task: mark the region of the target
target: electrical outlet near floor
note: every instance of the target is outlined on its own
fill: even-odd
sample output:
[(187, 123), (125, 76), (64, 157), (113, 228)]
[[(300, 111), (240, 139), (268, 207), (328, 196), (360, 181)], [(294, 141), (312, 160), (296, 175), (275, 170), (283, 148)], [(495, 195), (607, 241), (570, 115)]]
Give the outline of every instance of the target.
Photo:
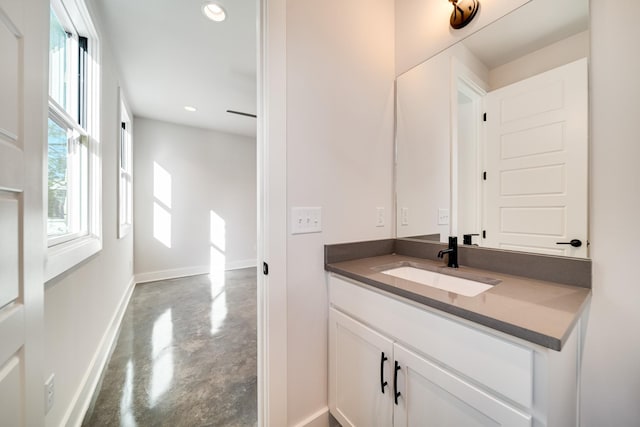
[(52, 374), (47, 380), (44, 385), (45, 397), (45, 413), (48, 413), (52, 407), (54, 403), (55, 395), (55, 374)]

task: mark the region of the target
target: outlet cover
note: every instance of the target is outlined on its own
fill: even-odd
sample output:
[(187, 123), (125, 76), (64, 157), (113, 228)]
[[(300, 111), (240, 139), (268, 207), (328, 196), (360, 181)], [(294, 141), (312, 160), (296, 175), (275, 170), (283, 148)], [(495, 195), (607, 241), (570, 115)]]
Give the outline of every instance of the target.
[(403, 225), (404, 226), (409, 225), (409, 208), (407, 207), (402, 207), (401, 210), (401, 225)]
[(55, 394), (55, 374), (52, 374), (47, 380), (44, 387), (45, 397), (45, 414), (49, 412), (54, 404)]
[(385, 223), (385, 211), (384, 207), (377, 207), (376, 210), (376, 227), (384, 227)]
[(448, 225), (449, 223), (449, 209), (438, 208), (438, 225)]

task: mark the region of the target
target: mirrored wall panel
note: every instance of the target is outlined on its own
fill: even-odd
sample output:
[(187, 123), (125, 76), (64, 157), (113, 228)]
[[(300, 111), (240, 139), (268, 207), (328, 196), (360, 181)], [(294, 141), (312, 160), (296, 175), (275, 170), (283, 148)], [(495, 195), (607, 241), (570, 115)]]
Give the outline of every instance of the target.
[(589, 53), (588, 0), (534, 0), (401, 75), (397, 79), (396, 189), (397, 205), (397, 237), (446, 241), (449, 235), (458, 236), (459, 243), (511, 250), (564, 256), (587, 257), (588, 223), (588, 57)]

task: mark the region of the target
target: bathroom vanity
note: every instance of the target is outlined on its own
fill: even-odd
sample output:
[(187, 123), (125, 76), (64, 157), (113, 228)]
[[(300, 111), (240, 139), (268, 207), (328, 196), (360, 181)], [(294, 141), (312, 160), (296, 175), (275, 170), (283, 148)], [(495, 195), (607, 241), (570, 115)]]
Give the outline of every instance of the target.
[[(524, 257), (517, 263), (529, 277), (464, 265), (482, 263), (479, 257), (515, 256), (508, 252), (461, 248), (461, 268), (451, 270), (440, 260), (420, 256), (420, 251), (436, 254), (444, 246), (436, 243), (420, 243), (413, 246), (392, 239), (352, 245), (328, 245), (325, 250), (325, 268), (328, 272), (329, 302), (329, 405), (331, 413), (344, 426), (576, 426), (577, 419), (580, 349), (580, 319), (590, 296), (590, 261), (528, 254), (515, 254)], [(586, 282), (569, 284), (543, 280), (536, 275), (572, 270), (571, 278)], [(467, 281), (482, 285), (469, 296), (446, 289), (450, 286), (464, 286)], [(567, 262), (564, 268), (551, 264)], [(439, 287), (426, 284), (434, 279)]]
[[(584, 0), (561, 2), (530, 0), (491, 24), (462, 33), (441, 31), (447, 46), (428, 41), (439, 48), (402, 66), (396, 79), (395, 188), (395, 239), (325, 246), (325, 260), (329, 298), (329, 410), (343, 426), (500, 426), (565, 427), (578, 425), (581, 320), (591, 294), (588, 221), (588, 106), (589, 4)], [(410, 27), (406, 34), (422, 34), (423, 18), (416, 2), (396, 2), (396, 27)], [(421, 38), (400, 37), (395, 45), (398, 53), (421, 43)], [(468, 243), (455, 252), (432, 238), (443, 241), (453, 238)], [(438, 24), (439, 7), (433, 6), (428, 17)], [(482, 5), (486, 13), (496, 6)]]

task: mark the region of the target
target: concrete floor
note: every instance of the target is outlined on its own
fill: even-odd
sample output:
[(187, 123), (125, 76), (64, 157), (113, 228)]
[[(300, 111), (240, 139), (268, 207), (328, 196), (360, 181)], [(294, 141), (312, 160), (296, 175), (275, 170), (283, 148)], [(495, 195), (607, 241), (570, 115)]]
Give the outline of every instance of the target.
[(153, 282), (136, 286), (122, 323), (117, 343), (82, 426), (257, 426), (257, 393), (256, 269), (250, 268), (207, 275)]

